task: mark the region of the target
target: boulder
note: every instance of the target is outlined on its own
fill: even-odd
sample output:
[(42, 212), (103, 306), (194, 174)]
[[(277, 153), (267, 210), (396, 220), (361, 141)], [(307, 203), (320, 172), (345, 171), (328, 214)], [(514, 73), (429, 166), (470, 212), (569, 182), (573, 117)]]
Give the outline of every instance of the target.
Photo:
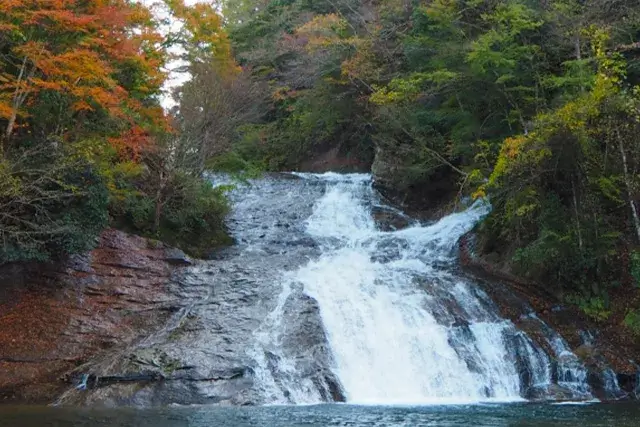
[(385, 206), (374, 206), (372, 209), (372, 215), (378, 229), (382, 231), (394, 231), (403, 229), (409, 227), (414, 221), (409, 217), (401, 212)]
[(165, 251), (165, 255), (164, 260), (168, 263), (172, 265), (181, 266), (186, 266), (191, 265), (195, 262), (181, 250), (176, 248), (167, 248)]

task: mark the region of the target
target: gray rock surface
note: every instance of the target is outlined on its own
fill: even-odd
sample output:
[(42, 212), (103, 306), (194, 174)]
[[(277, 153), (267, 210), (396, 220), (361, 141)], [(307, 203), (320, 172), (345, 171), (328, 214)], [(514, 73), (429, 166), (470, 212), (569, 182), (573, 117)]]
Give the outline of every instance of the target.
[[(240, 187), (232, 195), (236, 207), (227, 221), (237, 245), (212, 255), (213, 260), (200, 262), (179, 272), (168, 286), (168, 299), (178, 302), (173, 306), (171, 316), (161, 328), (141, 339), (108, 352), (77, 369), (76, 376), (78, 383), (88, 374), (91, 379), (86, 389), (69, 389), (58, 403), (114, 406), (127, 405), (144, 406), (172, 404), (226, 404), (241, 405), (280, 402), (297, 403), (290, 389), (305, 387), (316, 390), (300, 390), (306, 394), (315, 394), (325, 401), (344, 400), (339, 382), (330, 369), (332, 362), (317, 303), (303, 293), (301, 287), (286, 283), (282, 275), (319, 255), (314, 240), (304, 236), (304, 219), (310, 215), (314, 202), (324, 191), (324, 185), (304, 180), (305, 191), (288, 192), (287, 179), (267, 178), (246, 187)], [(168, 252), (166, 261), (186, 259), (183, 254)], [(295, 369), (288, 369), (284, 361)]]

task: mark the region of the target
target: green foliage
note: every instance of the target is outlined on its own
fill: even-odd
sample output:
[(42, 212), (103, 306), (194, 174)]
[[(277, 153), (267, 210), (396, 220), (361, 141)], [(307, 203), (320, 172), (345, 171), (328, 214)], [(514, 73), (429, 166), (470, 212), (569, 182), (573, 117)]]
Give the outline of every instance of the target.
[(0, 263), (23, 261), (43, 261), (88, 250), (94, 245), (97, 236), (107, 224), (108, 190), (102, 177), (84, 157), (77, 158), (74, 152), (41, 147), (14, 154), (11, 159), (0, 162), (0, 233), (2, 241), (0, 248)]
[(298, 168), (316, 156), (335, 148), (345, 155), (367, 160), (373, 156), (367, 120), (368, 112), (361, 101), (364, 93), (351, 84), (348, 70), (372, 58), (362, 40), (354, 36), (354, 28), (348, 18), (354, 18), (360, 4), (359, 0), (319, 1), (292, 0), (288, 1), (267, 1), (248, 11), (244, 2), (227, 2), (232, 18), (245, 17), (232, 24), (230, 35), (239, 62), (253, 71), (253, 79), (267, 87), (271, 95), (269, 104), (265, 106), (262, 123), (248, 123), (237, 128), (237, 138), (231, 150), (245, 161), (268, 170), (289, 170)]
[[(626, 250), (635, 255), (640, 239), (634, 220), (640, 183), (640, 71), (640, 14), (632, 1), (623, 0), (610, 9), (601, 3), (566, 0), (535, 2), (524, 0), (453, 0), (364, 2), (356, 0), (314, 1), (263, 1), (252, 9), (243, 0), (230, 16), (244, 16), (234, 23), (231, 38), (240, 62), (253, 70), (253, 78), (268, 85), (273, 97), (260, 122), (239, 127), (231, 154), (212, 163), (217, 168), (250, 169), (249, 165), (259, 165), (267, 170), (295, 169), (316, 153), (343, 146), (351, 150), (374, 145), (377, 156), (374, 166), (381, 183), (406, 194), (423, 192), (431, 205), (468, 191), (491, 200), (494, 210), (478, 229), (489, 251), (497, 253), (519, 273), (544, 284), (551, 292), (576, 295), (576, 303), (596, 319), (605, 319), (604, 294), (616, 283), (624, 282), (619, 266)], [(630, 271), (639, 280), (640, 262), (632, 255)]]
[(587, 315), (591, 318), (596, 321), (602, 322), (607, 320), (611, 314), (611, 311), (606, 301), (605, 297), (600, 296), (594, 297), (586, 297), (579, 295), (571, 295), (567, 298), (567, 302), (575, 304)]
[(635, 286), (640, 288), (640, 251), (636, 250), (630, 253), (630, 273), (635, 281)]
[(228, 207), (224, 192), (227, 188), (214, 188), (210, 182), (202, 178), (190, 175), (177, 170), (169, 176), (162, 191), (164, 197), (158, 198), (158, 184), (150, 173), (144, 173), (131, 184), (137, 191), (130, 191), (127, 197), (112, 201), (111, 212), (116, 225), (130, 232), (157, 239), (174, 246), (180, 247), (193, 256), (200, 257), (208, 255), (208, 251), (231, 242), (225, 231), (224, 220)]
[[(636, 178), (628, 173), (629, 168), (635, 168), (640, 158), (640, 149), (633, 135), (640, 127), (637, 115), (638, 100), (632, 91), (624, 89), (625, 63), (619, 55), (607, 53), (609, 37), (598, 29), (592, 35), (594, 58), (597, 68), (591, 84), (583, 85), (581, 92), (557, 108), (536, 116), (532, 133), (505, 139), (493, 171), (482, 192), (491, 196), (495, 208), (483, 228), (486, 235), (514, 250), (513, 261), (525, 274), (586, 295), (593, 289), (605, 290), (609, 283), (619, 280), (620, 274), (617, 268), (619, 246), (638, 244), (636, 231), (627, 227), (628, 210), (630, 193), (637, 185)], [(580, 304), (587, 312), (597, 310), (597, 304), (588, 299)]]
[(208, 170), (212, 171), (223, 172), (231, 174), (234, 178), (242, 180), (256, 178), (260, 177), (264, 169), (262, 165), (253, 163), (245, 159), (236, 151), (232, 151), (222, 154), (209, 160), (206, 166)]
[(206, 256), (211, 249), (231, 242), (225, 231), (224, 219), (228, 209), (227, 203), (224, 193), (224, 189), (215, 188), (207, 181), (184, 174), (178, 174), (172, 179), (171, 188), (174, 193), (164, 208), (160, 221), (160, 227), (156, 235), (161, 240), (179, 247), (196, 256)]
[[(134, 233), (156, 238), (180, 247), (197, 256), (203, 256), (212, 248), (229, 243), (223, 222), (227, 209), (224, 189), (214, 189), (208, 181), (181, 170), (155, 169), (153, 159), (145, 158), (142, 163), (120, 160), (115, 150), (105, 140), (91, 139), (68, 144), (61, 148), (43, 143), (24, 151), (15, 151), (11, 157), (0, 163), (0, 232), (2, 240), (0, 247), (0, 263), (27, 261), (44, 261), (90, 250), (96, 244), (98, 235), (110, 224)], [(168, 177), (166, 182), (160, 181), (158, 172)]]
[(624, 326), (630, 329), (633, 334), (640, 337), (640, 311), (636, 310), (630, 310), (626, 315), (623, 321)]

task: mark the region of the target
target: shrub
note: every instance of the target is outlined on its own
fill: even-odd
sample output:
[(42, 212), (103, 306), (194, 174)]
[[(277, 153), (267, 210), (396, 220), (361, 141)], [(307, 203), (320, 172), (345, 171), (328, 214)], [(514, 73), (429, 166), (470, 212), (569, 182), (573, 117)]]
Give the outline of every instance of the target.
[(227, 201), (223, 189), (214, 188), (211, 183), (199, 177), (195, 177), (178, 172), (171, 181), (171, 195), (164, 207), (157, 232), (157, 237), (161, 240), (180, 247), (196, 256), (205, 256), (206, 252), (218, 246), (230, 243), (230, 239), (226, 233), (224, 225), (224, 219), (228, 209)]
[(162, 183), (158, 181), (152, 169), (148, 168), (138, 179), (131, 183), (135, 191), (128, 191), (125, 198), (113, 201), (111, 208), (114, 225), (127, 231), (156, 239), (181, 248), (192, 255), (199, 257), (205, 256), (209, 250), (231, 242), (224, 228), (224, 218), (228, 210), (224, 189), (213, 187), (211, 183), (203, 178), (191, 175), (181, 171), (165, 172), (169, 175)]
[(634, 278), (636, 287), (640, 287), (640, 251), (631, 251), (630, 258), (630, 275)]
[(623, 324), (632, 331), (634, 335), (640, 336), (640, 311), (632, 310), (627, 313), (623, 321)]
[(108, 190), (102, 177), (87, 159), (72, 155), (68, 150), (44, 145), (14, 154), (11, 158), (0, 161), (0, 263), (23, 261), (42, 261), (91, 249), (95, 244), (96, 238), (108, 223)]
[(575, 294), (569, 296), (566, 298), (567, 302), (575, 304), (588, 316), (594, 320), (601, 322), (605, 321), (611, 316), (611, 310), (604, 296), (587, 297)]

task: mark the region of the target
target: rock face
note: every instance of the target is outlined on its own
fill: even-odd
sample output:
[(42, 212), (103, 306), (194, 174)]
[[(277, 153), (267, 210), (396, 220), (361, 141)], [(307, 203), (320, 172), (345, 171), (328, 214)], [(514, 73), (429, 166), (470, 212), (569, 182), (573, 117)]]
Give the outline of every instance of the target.
[(247, 187), (242, 187), (232, 194), (234, 209), (227, 222), (237, 244), (212, 255), (213, 260), (181, 270), (165, 288), (171, 301), (178, 301), (162, 325), (142, 339), (108, 352), (76, 370), (79, 382), (88, 375), (99, 380), (97, 385), (85, 390), (71, 389), (59, 401), (65, 404), (139, 405), (190, 404), (229, 404), (240, 405), (268, 403), (300, 403), (300, 396), (315, 395), (318, 400), (342, 400), (341, 387), (329, 368), (332, 362), (316, 302), (303, 294), (301, 288), (282, 281), (283, 272), (295, 269), (319, 253), (313, 240), (305, 239), (301, 219), (310, 215), (314, 200), (325, 190), (323, 186), (309, 183), (304, 191), (292, 193), (287, 179), (266, 178)]
[(387, 206), (374, 206), (372, 209), (372, 216), (378, 228), (383, 231), (394, 231), (403, 229), (413, 225), (416, 221), (404, 214), (400, 211)]
[(111, 230), (104, 233), (97, 249), (85, 256), (73, 258), (63, 267), (33, 270), (21, 284), (16, 281), (24, 272), (6, 272), (4, 291), (0, 311), (0, 395), (6, 401), (49, 403), (53, 401), (65, 405), (148, 406), (172, 404), (222, 404), (301, 403), (301, 396), (310, 396), (316, 401), (343, 401), (341, 386), (329, 367), (333, 363), (315, 300), (303, 294), (301, 286), (281, 281), (283, 272), (295, 269), (319, 253), (314, 241), (304, 238), (302, 218), (309, 216), (314, 201), (325, 189), (309, 181), (307, 191), (290, 195), (286, 179), (266, 179), (238, 195), (236, 208), (227, 221), (237, 243), (213, 255), (214, 260), (194, 262), (180, 251), (155, 242)]
[(330, 148), (326, 148), (319, 153), (302, 162), (299, 166), (299, 170), (314, 173), (322, 173), (331, 171), (336, 172), (366, 172), (370, 171), (371, 155), (367, 152), (362, 153), (354, 152), (346, 154), (341, 146), (337, 146)]
[[(327, 335), (322, 319), (317, 297), (327, 315), (327, 301), (321, 294), (303, 291), (310, 283), (298, 274), (301, 267), (322, 260), (328, 247), (345, 247), (344, 234), (331, 234), (334, 221), (349, 226), (348, 219), (363, 219), (350, 210), (358, 193), (341, 191), (342, 181), (327, 186), (335, 176), (330, 175), (319, 181), (314, 174), (298, 180), (295, 175), (267, 177), (231, 193), (234, 208), (226, 222), (237, 244), (214, 253), (209, 261), (193, 261), (180, 251), (156, 242), (112, 230), (105, 231), (96, 250), (57, 266), (28, 268), (6, 267), (0, 271), (0, 402), (60, 403), (65, 405), (150, 406), (173, 404), (214, 404), (313, 403), (345, 400), (345, 392), (339, 379)], [(638, 381), (630, 353), (615, 355), (616, 346), (607, 343), (607, 337), (593, 333), (593, 326), (562, 306), (557, 306), (548, 295), (519, 291), (530, 286), (508, 277), (509, 287), (495, 280), (467, 287), (450, 254), (457, 239), (447, 240), (460, 224), (459, 219), (432, 232), (441, 240), (408, 240), (408, 236), (392, 236), (395, 229), (412, 236), (419, 224), (396, 209), (380, 205), (378, 198), (361, 200), (372, 212), (379, 231), (369, 254), (378, 267), (402, 259), (409, 249), (430, 257), (430, 266), (409, 282), (429, 296), (429, 310), (435, 322), (447, 329), (441, 345), (453, 348), (471, 374), (486, 372), (485, 351), (506, 340), (506, 353), (515, 357), (515, 373), (520, 377), (520, 395), (532, 399), (600, 398), (613, 399), (637, 395)], [(464, 239), (460, 257), (467, 267), (482, 267)], [(323, 274), (319, 286), (333, 279), (332, 296), (352, 283), (351, 276), (345, 282)], [(486, 378), (511, 378), (508, 369)], [(491, 361), (491, 366), (504, 367), (505, 356)], [(357, 325), (337, 316), (337, 325)], [(382, 354), (384, 349), (377, 347), (369, 354)], [(329, 234), (313, 234), (314, 227)], [(367, 327), (376, 334), (383, 328)], [(431, 363), (419, 363), (420, 370)]]
[(393, 203), (412, 215), (430, 219), (438, 219), (452, 211), (453, 202), (458, 193), (458, 178), (450, 168), (445, 166), (434, 167), (430, 175), (410, 180), (415, 159), (415, 152), (408, 148), (378, 144), (376, 148), (374, 160), (371, 169), (376, 189)]
[(169, 291), (168, 284), (173, 271), (169, 250), (163, 244), (108, 229), (101, 237), (98, 248), (85, 256), (77, 256), (60, 266), (4, 267), (0, 274), (0, 401), (49, 402), (62, 390), (69, 387), (67, 374), (101, 353), (139, 340), (166, 322), (180, 303)]

